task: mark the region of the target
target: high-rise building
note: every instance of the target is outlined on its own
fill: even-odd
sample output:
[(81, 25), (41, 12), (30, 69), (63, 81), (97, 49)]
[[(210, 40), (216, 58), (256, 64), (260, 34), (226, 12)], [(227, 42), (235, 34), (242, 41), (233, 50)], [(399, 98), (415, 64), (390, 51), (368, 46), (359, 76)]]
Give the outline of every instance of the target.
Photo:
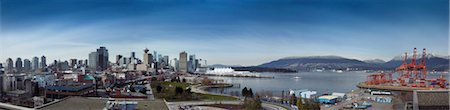
[(32, 62), (32, 70), (38, 70), (39, 68), (39, 58), (37, 57), (33, 57)]
[(108, 49), (107, 51), (106, 47), (99, 47), (101, 48), (97, 49), (98, 59), (98, 66), (101, 68), (98, 68), (102, 71), (107, 69), (108, 67), (109, 62), (109, 58)]
[(175, 68), (173, 69), (176, 71), (180, 70), (179, 69), (179, 60), (178, 62), (177, 58), (175, 58), (171, 61), (170, 65)]
[(83, 63), (83, 60), (78, 60), (78, 65), (80, 65), (80, 67), (86, 64)]
[(153, 60), (154, 62), (158, 62), (158, 58), (157, 55), (158, 55), (156, 51), (153, 51)]
[(67, 61), (63, 61), (65, 62), (59, 62), (58, 65), (59, 69), (63, 71), (70, 69), (69, 68), (69, 62)]
[(148, 55), (149, 59), (148, 57), (149, 63), (150, 67), (154, 62), (154, 60), (152, 59), (154, 59), (153, 55), (149, 53)]
[(136, 58), (135, 53), (136, 52), (131, 52), (131, 57)]
[(187, 72), (187, 53), (184, 51), (180, 53), (179, 56), (179, 60), (180, 58), (179, 63), (179, 70), (177, 71), (185, 73)]
[(151, 60), (152, 60), (154, 59), (149, 59), (150, 54), (148, 52), (150, 51), (146, 48), (144, 49), (143, 60), (143, 64), (148, 65), (152, 65), (150, 64)]
[(12, 59), (10, 58), (8, 58), (6, 62), (6, 67), (7, 65), (6, 72), (12, 72), (14, 69), (14, 63)]
[(162, 66), (169, 66), (169, 56), (165, 55), (163, 58), (164, 65)]
[(42, 55), (41, 60), (40, 68), (46, 68), (47, 64), (46, 62), (46, 58), (47, 57), (43, 56)]
[(20, 57), (18, 58), (17, 59), (15, 64), (15, 68), (18, 73), (22, 72), (23, 64), (23, 63)]
[(97, 52), (91, 52), (89, 55), (89, 59), (88, 64), (89, 68), (91, 68), (93, 70), (97, 70), (98, 64), (98, 56)]
[(116, 62), (114, 62), (118, 65), (120, 65), (120, 60), (121, 60), (123, 56), (121, 55), (116, 55)]
[(69, 67), (72, 68), (76, 68), (77, 66), (77, 59), (70, 59), (70, 63)]
[(191, 72), (195, 72), (196, 66), (197, 62), (196, 64), (196, 60), (195, 55), (189, 55), (188, 67), (188, 71)]
[(28, 59), (24, 59), (23, 71), (26, 72), (32, 71), (31, 70), (31, 61)]

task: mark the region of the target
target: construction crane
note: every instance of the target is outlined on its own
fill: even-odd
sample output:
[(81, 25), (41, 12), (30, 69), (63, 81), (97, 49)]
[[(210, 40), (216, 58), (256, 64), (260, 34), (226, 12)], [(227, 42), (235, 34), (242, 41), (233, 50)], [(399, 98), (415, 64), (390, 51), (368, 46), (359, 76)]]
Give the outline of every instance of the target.
[(407, 59), (407, 52), (405, 52), (405, 55), (404, 55), (402, 64), (398, 67), (396, 69), (397, 72), (401, 73), (399, 77), (397, 79), (402, 86), (406, 86), (405, 79), (405, 78), (409, 78), (408, 66)]

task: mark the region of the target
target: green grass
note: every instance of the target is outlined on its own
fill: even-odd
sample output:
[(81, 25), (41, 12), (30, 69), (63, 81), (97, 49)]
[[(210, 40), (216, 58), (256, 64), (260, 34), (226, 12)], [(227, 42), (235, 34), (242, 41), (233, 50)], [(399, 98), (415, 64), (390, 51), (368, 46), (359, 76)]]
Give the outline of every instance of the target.
[[(161, 86), (162, 86), (166, 89), (163, 89), (161, 93), (154, 93), (154, 95), (158, 98), (163, 98), (169, 101), (180, 101), (199, 100), (218, 101), (232, 101), (237, 100), (239, 99), (234, 97), (228, 96), (219, 95), (209, 94), (203, 94), (197, 93), (187, 94), (175, 95), (175, 88), (178, 87), (185, 89), (191, 85), (187, 83), (177, 82), (160, 82)], [(152, 86), (152, 90), (156, 90), (156, 88)]]
[(184, 89), (190, 86), (189, 85), (188, 83), (174, 82), (162, 82), (161, 84), (166, 87), (169, 87), (170, 85), (174, 87), (180, 87)]
[(202, 100), (206, 100), (221, 101), (233, 101), (238, 100), (237, 98), (229, 96), (218, 95), (208, 94), (199, 94), (197, 92), (197, 96), (198, 95), (203, 98), (202, 99)]

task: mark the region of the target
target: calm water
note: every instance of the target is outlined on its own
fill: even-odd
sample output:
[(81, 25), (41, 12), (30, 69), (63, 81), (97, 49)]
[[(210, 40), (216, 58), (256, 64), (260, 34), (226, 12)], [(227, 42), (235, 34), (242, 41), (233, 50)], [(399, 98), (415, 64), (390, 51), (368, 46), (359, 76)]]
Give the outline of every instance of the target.
[[(299, 73), (261, 73), (261, 75), (266, 76), (272, 76), (275, 78), (251, 78), (229, 77), (209, 77), (215, 79), (221, 79), (228, 83), (236, 84), (240, 84), (241, 87), (226, 88), (223, 91), (224, 93), (229, 94), (233, 91), (241, 91), (245, 87), (250, 88), (254, 91), (269, 91), (278, 96), (282, 94), (282, 90), (288, 91), (290, 89), (307, 89), (316, 91), (320, 94), (324, 93), (337, 92), (348, 92), (352, 90), (357, 89), (356, 85), (360, 82), (365, 81), (366, 77), (369, 73), (355, 72), (344, 72), (340, 73), (328, 72), (301, 72)], [(223, 89), (217, 88), (212, 88), (207, 91), (220, 93)], [(300, 78), (294, 78), (298, 76)]]
[[(223, 89), (217, 88), (212, 88), (208, 89), (208, 91), (220, 93), (230, 94), (230, 92), (236, 91), (240, 92), (244, 87), (251, 88), (254, 92), (269, 91), (276, 96), (281, 96), (282, 90), (288, 91), (290, 89), (307, 89), (317, 91), (319, 94), (335, 92), (349, 92), (358, 88), (355, 86), (360, 82), (365, 81), (368, 75), (373, 73), (353, 72), (344, 72), (340, 73), (330, 72), (301, 72), (299, 73), (261, 73), (261, 75), (266, 76), (272, 76), (275, 78), (252, 78), (230, 77), (209, 77), (215, 79), (221, 79), (225, 81), (225, 83), (240, 84), (240, 87), (235, 87)], [(439, 74), (428, 74), (429, 78), (439, 76)], [(398, 75), (394, 74), (394, 78)], [(301, 78), (294, 78), (299, 77)]]

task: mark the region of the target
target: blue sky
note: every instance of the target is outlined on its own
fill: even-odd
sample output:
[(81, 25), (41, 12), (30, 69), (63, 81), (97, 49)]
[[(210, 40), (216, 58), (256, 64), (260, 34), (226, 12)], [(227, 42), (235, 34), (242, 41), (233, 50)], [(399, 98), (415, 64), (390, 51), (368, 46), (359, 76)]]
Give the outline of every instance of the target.
[(14, 59), (18, 57), (25, 58), (46, 55), (48, 60), (78, 58), (86, 59), (89, 52), (93, 51), (100, 46), (106, 46), (109, 50), (111, 60), (118, 54), (129, 56), (131, 51), (136, 51), (139, 58), (142, 54), (142, 49), (146, 47), (172, 57), (178, 57), (179, 51), (186, 51), (207, 60), (211, 64), (256, 65), (280, 58), (292, 56), (335, 55), (363, 60), (377, 58), (388, 60), (406, 51), (410, 52), (414, 47), (427, 48), (429, 52), (441, 55), (448, 55), (449, 47), (448, 33), (449, 29), (449, 0), (128, 0), (44, 0), (40, 1), (22, 0), (0, 0), (1, 30), (0, 36), (1, 48), (0, 58), (2, 62), (9, 57)]

